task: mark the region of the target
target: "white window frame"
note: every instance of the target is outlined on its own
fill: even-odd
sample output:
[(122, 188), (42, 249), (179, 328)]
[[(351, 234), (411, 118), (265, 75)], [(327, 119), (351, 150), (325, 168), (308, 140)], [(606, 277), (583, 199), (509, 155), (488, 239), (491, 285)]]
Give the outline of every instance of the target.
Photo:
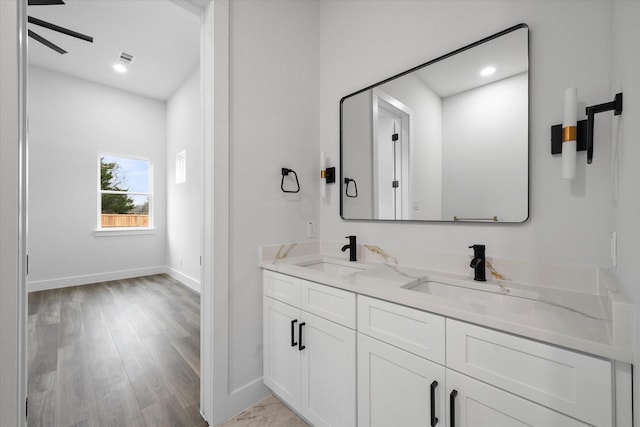
[[(97, 162), (96, 185), (97, 189), (96, 206), (96, 228), (94, 233), (96, 237), (109, 236), (115, 236), (139, 234), (151, 234), (155, 233), (154, 220), (154, 199), (153, 194), (154, 190), (153, 179), (154, 175), (153, 170), (153, 162), (151, 158), (117, 153), (99, 152), (97, 158)], [(149, 204), (149, 223), (148, 227), (112, 227), (104, 228), (101, 226), (102, 194), (120, 194), (141, 195), (148, 196)], [(137, 192), (129, 191), (125, 192), (106, 190), (102, 190), (101, 185), (101, 159), (104, 157), (121, 158), (126, 159), (148, 161), (148, 172), (149, 192)]]

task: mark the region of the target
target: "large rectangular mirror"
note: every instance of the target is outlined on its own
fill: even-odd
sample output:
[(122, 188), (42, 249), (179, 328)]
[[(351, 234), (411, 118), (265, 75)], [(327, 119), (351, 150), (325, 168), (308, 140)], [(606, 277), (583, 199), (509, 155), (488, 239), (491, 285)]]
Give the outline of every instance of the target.
[(524, 222), (528, 217), (529, 79), (528, 74), (529, 53), (527, 24), (520, 24), (342, 98), (340, 102), (340, 172), (341, 198), (340, 211), (342, 219), (379, 220), (517, 222)]

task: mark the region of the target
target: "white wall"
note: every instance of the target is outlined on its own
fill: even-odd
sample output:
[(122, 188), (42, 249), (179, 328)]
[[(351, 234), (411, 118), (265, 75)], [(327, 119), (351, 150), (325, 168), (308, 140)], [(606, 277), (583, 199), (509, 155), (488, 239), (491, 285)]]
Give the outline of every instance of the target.
[[(230, 401), (241, 399), (241, 395), (256, 389), (263, 390), (262, 379), (262, 285), (261, 272), (257, 265), (259, 244), (306, 240), (307, 220), (317, 221), (319, 193), (318, 90), (318, 3), (314, 1), (254, 1), (230, 2), (230, 153), (229, 258), (229, 379)], [(300, 194), (287, 196), (280, 191), (281, 167), (293, 168), (297, 172), (301, 187)], [(336, 101), (334, 115), (338, 118)], [(331, 162), (336, 162), (338, 158), (335, 154)], [(334, 213), (338, 215), (337, 204)]]
[[(431, 249), (454, 253), (467, 253), (468, 243), (486, 243), (489, 255), (515, 259), (611, 267), (609, 232), (618, 232), (618, 266), (613, 270), (640, 313), (640, 228), (638, 224), (640, 168), (636, 167), (640, 152), (640, 82), (637, 71), (640, 67), (640, 57), (634, 55), (640, 35), (636, 20), (640, 13), (640, 1), (458, 1), (346, 1), (320, 2), (320, 146), (331, 156), (338, 156), (338, 130), (337, 103), (340, 97), (387, 77), (520, 22), (528, 23), (530, 30), (530, 218), (526, 223), (514, 225), (450, 224), (383, 224), (342, 221), (337, 216), (339, 189), (332, 187), (329, 201), (321, 205), (321, 239), (340, 240), (346, 234), (358, 234), (359, 241)], [(564, 88), (578, 87), (579, 114), (585, 106), (611, 101), (616, 92), (624, 90), (624, 112), (619, 119), (606, 112), (596, 118), (594, 163), (586, 166), (584, 151), (578, 154), (577, 179), (570, 181), (561, 179), (561, 158), (549, 154), (550, 125), (561, 123)], [(379, 32), (379, 22), (385, 22), (389, 16), (402, 23), (391, 31)], [(640, 355), (640, 316), (636, 316), (635, 339), (636, 354)], [(635, 425), (640, 426), (640, 404), (635, 389)], [(635, 385), (640, 383), (639, 369), (635, 369)], [(616, 154), (612, 168), (612, 149)], [(411, 49), (396, 49), (409, 44)]]
[[(30, 265), (28, 278), (30, 290), (80, 284), (163, 271), (165, 263), (166, 223), (165, 147), (166, 143), (165, 103), (73, 78), (35, 67), (29, 67), (29, 224), (28, 249)], [(154, 187), (153, 201), (155, 234), (148, 235), (96, 237), (93, 233), (97, 225), (97, 157), (102, 152), (151, 158), (153, 163)]]
[[(202, 109), (199, 68), (196, 69), (167, 102), (167, 154), (166, 158), (167, 202), (167, 254), (166, 261), (170, 274), (200, 292), (201, 276), (201, 266), (200, 262), (203, 227), (203, 140)], [(184, 150), (186, 151), (186, 181), (176, 185), (176, 155)]]
[(635, 351), (636, 357), (634, 373), (635, 393), (635, 426), (640, 425), (640, 402), (638, 388), (640, 381), (639, 368), (640, 358), (640, 264), (638, 260), (640, 253), (640, 227), (638, 221), (640, 209), (640, 193), (637, 186), (640, 181), (640, 169), (637, 162), (640, 157), (640, 145), (638, 136), (640, 132), (640, 80), (637, 73), (640, 68), (640, 56), (632, 54), (637, 48), (637, 42), (640, 38), (640, 28), (637, 23), (637, 19), (640, 15), (640, 2), (628, 1), (613, 1), (612, 6), (612, 30), (611, 47), (612, 73), (610, 97), (600, 102), (607, 102), (616, 92), (623, 92), (624, 102), (622, 115), (613, 119), (614, 162), (613, 181), (611, 188), (611, 197), (614, 207), (614, 228), (618, 236), (618, 266), (613, 270), (624, 288), (626, 294), (634, 302), (636, 314), (635, 337)]
[[(443, 120), (442, 125), (442, 218), (450, 220), (455, 216), (466, 218), (490, 218), (496, 215), (501, 221), (522, 222), (528, 217), (528, 199), (522, 189), (528, 188), (527, 159), (528, 150), (526, 143), (529, 134), (525, 125), (528, 119), (527, 74), (521, 74), (448, 97), (442, 101)], [(502, 131), (496, 133), (494, 123), (499, 123)], [(504, 102), (508, 99), (520, 101)]]
[[(373, 128), (372, 119), (372, 93), (370, 90), (344, 100), (342, 104), (342, 113), (345, 118), (343, 122), (343, 131), (344, 139), (342, 164), (349, 166), (344, 168), (343, 177), (355, 180), (349, 184), (349, 195), (355, 196), (357, 187), (357, 197), (345, 197), (342, 208), (342, 215), (346, 218), (370, 218), (374, 216), (374, 181), (372, 165), (374, 160), (372, 143), (373, 138), (372, 133)], [(332, 164), (337, 166), (337, 162)], [(338, 176), (335, 181), (339, 181)], [(338, 183), (338, 187), (342, 184)]]
[[(541, 2), (537, 1), (345, 1), (320, 1), (320, 148), (336, 159), (339, 153), (338, 101), (342, 96), (521, 22), (530, 24), (530, 108), (530, 218), (526, 223), (513, 225), (416, 223), (400, 224), (343, 221), (338, 216), (339, 186), (330, 187), (330, 197), (321, 206), (321, 239), (342, 240), (344, 235), (355, 234), (361, 242), (430, 249), (453, 253), (468, 253), (469, 243), (485, 243), (490, 256), (529, 260), (609, 266), (609, 233), (612, 229), (612, 210), (610, 200), (610, 121), (598, 120), (594, 163), (586, 168), (584, 152), (579, 154), (578, 177), (572, 182), (561, 179), (561, 159), (550, 155), (550, 126), (562, 121), (563, 95), (565, 87), (578, 87), (579, 101), (590, 104), (609, 101), (609, 1), (581, 2), (579, 8), (574, 1)], [(380, 22), (387, 22), (391, 15), (398, 24), (393, 31), (380, 31)]]

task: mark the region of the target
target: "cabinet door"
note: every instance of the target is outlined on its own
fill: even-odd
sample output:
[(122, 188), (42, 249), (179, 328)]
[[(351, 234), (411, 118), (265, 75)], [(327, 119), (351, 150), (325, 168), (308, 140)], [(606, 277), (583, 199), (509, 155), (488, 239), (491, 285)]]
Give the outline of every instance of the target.
[(355, 331), (309, 313), (302, 311), (302, 318), (303, 326), (300, 339), (304, 347), (301, 353), (301, 385), (302, 389), (300, 413), (316, 427), (325, 426), (348, 427), (356, 425), (356, 346)]
[(264, 371), (264, 382), (271, 390), (292, 407), (298, 407), (300, 400), (300, 352), (298, 346), (298, 329), (300, 321), (300, 311), (296, 308), (264, 296), (263, 319)]
[(446, 382), (447, 427), (587, 427), (588, 425), (569, 417), (479, 381), (447, 369), (446, 374)]
[(445, 378), (445, 368), (427, 360), (362, 334), (358, 334), (358, 427), (381, 427), (398, 426), (409, 427), (416, 426), (423, 427), (428, 426), (439, 427), (445, 425), (445, 404), (444, 400)]

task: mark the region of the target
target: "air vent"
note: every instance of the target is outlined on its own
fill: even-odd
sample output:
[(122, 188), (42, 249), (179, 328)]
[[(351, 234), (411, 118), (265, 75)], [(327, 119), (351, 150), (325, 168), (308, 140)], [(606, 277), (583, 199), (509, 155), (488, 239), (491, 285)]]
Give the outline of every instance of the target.
[(130, 54), (124, 52), (120, 52), (119, 59), (120, 62), (127, 65), (133, 62), (134, 56)]

